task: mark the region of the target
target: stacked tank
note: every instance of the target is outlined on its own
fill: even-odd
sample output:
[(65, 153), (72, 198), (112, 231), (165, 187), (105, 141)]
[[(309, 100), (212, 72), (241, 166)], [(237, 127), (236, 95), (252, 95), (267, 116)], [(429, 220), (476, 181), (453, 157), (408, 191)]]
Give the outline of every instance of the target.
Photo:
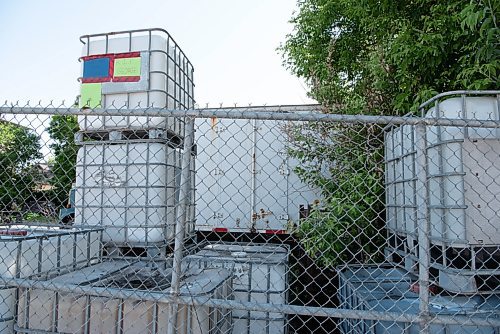
[[(12, 302), (9, 317), (0, 318), (0, 326), (5, 325), (19, 333), (47, 332), (58, 333), (111, 333), (166, 333), (171, 316), (169, 298), (172, 281), (172, 260), (166, 246), (174, 241), (177, 213), (180, 208), (180, 183), (187, 182), (190, 190), (185, 224), (188, 236), (194, 229), (194, 157), (196, 150), (193, 146), (187, 153), (191, 158), (189, 179), (181, 179), (181, 161), (184, 154), (185, 119), (178, 117), (142, 117), (139, 110), (124, 117), (92, 115), (96, 109), (141, 108), (187, 109), (194, 107), (192, 67), (188, 60), (166, 31), (158, 29), (143, 30), (82, 36), (83, 45), (80, 108), (89, 110), (87, 114), (77, 117), (80, 129), (75, 138), (79, 148), (76, 164), (75, 203), (75, 226), (84, 226), (85, 231), (99, 231), (99, 236), (83, 245), (100, 246), (97, 251), (90, 247), (84, 255), (93, 255), (92, 261), (86, 258), (80, 259), (80, 244), (72, 248), (72, 243), (81, 243), (77, 236), (56, 239), (57, 252), (42, 238), (33, 248), (45, 251), (33, 256), (40, 267), (46, 266), (45, 252), (52, 252), (48, 262), (53, 261), (57, 270), (64, 263), (64, 270), (34, 271), (30, 277), (38, 284), (28, 287), (24, 286), (2, 292), (5, 301)], [(180, 296), (232, 299), (232, 267), (222, 268), (194, 268), (184, 271), (180, 281)], [(177, 314), (177, 333), (227, 333), (231, 327), (231, 310), (206, 306), (180, 305)], [(12, 262), (20, 263), (25, 258), (17, 256), (13, 242)]]
[[(428, 205), (426, 213), (430, 229), (430, 266), (429, 311), (431, 316), (464, 316), (476, 319), (498, 319), (500, 300), (500, 227), (498, 218), (500, 182), (500, 133), (497, 128), (477, 127), (425, 126), (426, 187), (418, 184), (417, 176), (422, 166), (417, 166), (417, 133), (414, 125), (388, 126), (385, 136), (385, 152), (386, 226), (388, 233), (388, 241), (385, 249), (387, 264), (355, 266), (351, 265), (338, 268), (339, 280), (339, 307), (356, 310), (403, 313), (417, 315), (420, 311), (418, 272), (419, 252), (417, 214), (419, 199)], [(422, 117), (435, 119), (461, 119), (487, 121), (500, 121), (500, 92), (476, 92), (469, 94), (442, 94), (423, 105)], [(418, 322), (342, 319), (339, 326), (343, 333), (416, 333), (420, 331)], [(449, 325), (431, 324), (430, 332), (471, 333), (497, 333), (499, 328), (488, 325)]]
[[(81, 40), (83, 44), (80, 108), (89, 109), (88, 115), (77, 117), (81, 131), (75, 137), (80, 146), (76, 167), (75, 223), (79, 225), (98, 225), (104, 227), (103, 243), (110, 253), (139, 247), (154, 255), (173, 239), (175, 222), (179, 201), (181, 158), (186, 125), (182, 117), (148, 117), (131, 114), (126, 116), (92, 116), (94, 108), (117, 109), (121, 108), (136, 109), (145, 108), (188, 109), (194, 107), (193, 85), (193, 67), (182, 51), (166, 31), (159, 29), (142, 30), (82, 36)], [(191, 196), (187, 230), (192, 232), (194, 224), (194, 180), (190, 179)], [(191, 164), (191, 176), (194, 177), (194, 164)]]
[[(80, 227), (68, 228), (52, 227), (45, 225), (2, 225), (0, 229), (0, 261), (2, 265), (0, 269), (0, 276), (2, 280), (22, 280), (29, 279), (35, 276), (41, 277), (79, 269), (99, 261), (101, 254), (101, 229)], [(0, 332), (7, 334), (14, 333), (14, 326), (17, 315), (17, 303), (18, 291), (15, 287), (1, 284), (0, 289)]]
[[(18, 315), (16, 328), (18, 333), (127, 333), (133, 334), (150, 333), (160, 333), (171, 334), (167, 327), (170, 319), (169, 302), (160, 300), (169, 294), (172, 273), (171, 268), (151, 267), (145, 262), (131, 262), (118, 259), (93, 265), (80, 270), (51, 278), (44, 283), (49, 287), (63, 284), (69, 288), (64, 291), (47, 288), (19, 289)], [(177, 326), (174, 333), (191, 334), (213, 333), (218, 334), (229, 333), (231, 326), (231, 313), (228, 309), (210, 307), (203, 305), (181, 305), (177, 316)], [(231, 270), (219, 269), (187, 270), (180, 285), (180, 297), (200, 297), (222, 299), (231, 298)], [(127, 299), (114, 296), (83, 293), (82, 288), (101, 290), (118, 295), (131, 294)]]
[[(416, 180), (417, 166), (415, 160), (416, 153), (415, 130), (412, 124), (389, 128), (385, 136), (387, 225), (389, 233), (388, 259), (395, 262), (403, 262), (407, 269), (414, 270), (418, 255), (418, 229), (416, 216), (418, 195), (427, 201), (430, 226), (430, 249), (431, 265), (436, 280), (440, 286), (451, 292), (465, 294), (499, 292), (500, 280), (500, 232), (498, 212), (500, 208), (500, 181), (500, 133), (497, 128), (475, 127), (426, 126), (427, 190), (417, 189)], [(463, 95), (436, 99), (434, 105), (425, 110), (425, 118), (466, 119), (498, 122), (500, 106), (498, 94), (486, 95)]]

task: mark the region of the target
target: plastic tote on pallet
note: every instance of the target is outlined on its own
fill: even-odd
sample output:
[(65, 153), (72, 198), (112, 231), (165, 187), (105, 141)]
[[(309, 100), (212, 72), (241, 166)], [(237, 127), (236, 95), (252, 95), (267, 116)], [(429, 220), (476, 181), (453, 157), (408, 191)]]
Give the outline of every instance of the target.
[[(164, 270), (151, 267), (149, 262), (137, 262), (133, 264), (125, 261), (112, 261), (98, 264), (48, 280), (46, 284), (64, 284), (74, 288), (74, 292), (63, 292), (41, 289), (20, 289), (16, 330), (20, 333), (45, 332), (58, 333), (116, 333), (120, 334), (167, 333), (168, 315), (168, 303), (154, 301), (154, 298), (162, 298), (170, 289), (171, 269)], [(177, 334), (202, 334), (209, 333), (220, 334), (229, 333), (231, 326), (231, 315), (230, 310), (201, 306), (180, 305), (177, 317)], [(231, 272), (224, 268), (200, 270), (191, 269), (186, 272), (180, 287), (180, 296), (205, 297), (221, 299), (231, 298)], [(132, 290), (147, 295), (149, 300), (125, 299), (78, 293), (78, 286), (105, 287), (107, 292)]]
[[(0, 227), (0, 260), (3, 265), (0, 269), (0, 277), (5, 278), (25, 278), (46, 273), (74, 270), (88, 265), (99, 260), (101, 251), (101, 229), (81, 228), (62, 229), (57, 227), (37, 226), (9, 225)], [(0, 333), (13, 333), (13, 323), (16, 309), (15, 296), (16, 289), (6, 286), (0, 286)]]
[[(500, 173), (499, 155), (500, 149), (500, 134), (497, 129), (486, 128), (438, 126), (429, 126), (426, 131), (427, 142), (431, 236), (434, 242), (467, 243), (486, 245), (500, 245), (500, 235), (494, 222), (496, 218), (496, 209), (500, 208), (500, 200), (495, 196), (500, 190), (500, 184), (494, 181)], [(416, 238), (417, 230), (415, 211), (416, 203), (415, 174), (415, 142), (414, 127), (409, 125), (392, 128), (386, 133), (385, 142), (387, 203), (389, 227), (396, 231), (404, 232)], [(455, 97), (444, 100), (427, 112), (426, 117), (434, 118), (488, 120), (499, 120), (497, 99), (493, 97), (468, 97)]]
[[(281, 304), (287, 304), (287, 290), (288, 284), (287, 280), (288, 264), (288, 249), (280, 246), (249, 246), (237, 244), (213, 244), (207, 246), (199, 252), (186, 258), (185, 262), (192, 266), (204, 268), (222, 267), (229, 268), (234, 268), (234, 277), (233, 281), (234, 299), (238, 301)], [(286, 316), (281, 313), (275, 313), (239, 310), (233, 310), (232, 316), (233, 320), (233, 333), (240, 333), (257, 334), (264, 333), (273, 334), (286, 333)]]
[[(417, 259), (417, 234), (416, 203), (417, 195), (426, 197), (429, 207), (431, 250), (431, 266), (439, 270), (440, 285), (451, 291), (462, 293), (488, 292), (492, 290), (492, 284), (486, 282), (492, 276), (500, 274), (498, 267), (500, 260), (500, 234), (498, 230), (498, 217), (497, 213), (500, 208), (500, 199), (497, 195), (500, 191), (500, 132), (494, 128), (438, 126), (426, 126), (426, 145), (428, 184), (428, 192), (421, 194), (416, 187), (416, 167), (415, 160), (416, 150), (414, 126), (409, 125), (388, 128), (385, 138), (387, 225), (390, 235), (390, 248), (404, 256), (409, 255)], [(427, 110), (425, 117), (432, 118), (484, 120), (499, 120), (500, 103), (498, 96), (472, 96), (464, 94), (459, 97), (447, 97), (436, 99), (433, 107)], [(412, 259), (406, 258), (407, 268), (410, 269)]]
[(178, 193), (180, 169), (180, 150), (168, 145), (167, 141), (151, 141), (130, 141), (125, 143), (107, 142), (99, 142), (85, 143), (78, 151), (76, 170), (75, 223), (85, 225), (98, 225), (104, 227), (103, 243), (125, 244), (137, 246), (163, 242), (172, 238), (175, 224), (175, 207), (178, 201)]
[[(416, 281), (416, 277), (403, 270), (386, 265), (359, 266), (354, 265), (338, 268), (339, 278), (339, 307), (356, 310), (419, 314), (419, 298), (417, 293), (410, 291), (411, 287)], [(435, 295), (430, 297), (429, 308), (431, 315), (465, 316), (483, 318), (498, 318), (500, 309), (500, 296), (496, 295), (480, 296), (445, 296)], [(341, 332), (352, 334), (407, 333), (416, 334), (420, 332), (419, 323), (408, 323), (392, 321), (380, 321), (349, 319), (341, 319), (340, 326)], [(452, 325), (430, 324), (430, 333), (485, 334), (496, 334), (500, 328), (466, 325)]]
[[(138, 30), (98, 34), (82, 36), (80, 40), (84, 44), (82, 55), (82, 83), (80, 101), (80, 107), (86, 107), (121, 108), (126, 106), (132, 109), (152, 107), (174, 109), (188, 109), (194, 107), (194, 98), (193, 67), (182, 51), (169, 34), (164, 29), (145, 29)], [(116, 128), (160, 128), (167, 129), (179, 135), (184, 137), (184, 121), (180, 118), (128, 116), (78, 116), (81, 130), (89, 131)]]

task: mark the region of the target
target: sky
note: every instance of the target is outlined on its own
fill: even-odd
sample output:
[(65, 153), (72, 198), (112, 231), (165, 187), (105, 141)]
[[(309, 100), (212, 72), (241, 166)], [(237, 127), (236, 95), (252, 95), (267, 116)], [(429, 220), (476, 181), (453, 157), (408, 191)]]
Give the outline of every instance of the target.
[(32, 104), (42, 99), (42, 106), (52, 100), (56, 103), (64, 100), (71, 104), (79, 92), (80, 65), (78, 61), (81, 51), (80, 35), (154, 27), (166, 29), (181, 47), (194, 66), (195, 97), (199, 106), (235, 105), (288, 104), (314, 103), (307, 95), (307, 86), (282, 66), (281, 55), (276, 50), (293, 28), (288, 22), (296, 8), (296, 0), (165, 0), (161, 1), (101, 0), (72, 1), (54, 0), (38, 1), (18, 0), (14, 1), (0, 0), (0, 47), (0, 101), (30, 100)]

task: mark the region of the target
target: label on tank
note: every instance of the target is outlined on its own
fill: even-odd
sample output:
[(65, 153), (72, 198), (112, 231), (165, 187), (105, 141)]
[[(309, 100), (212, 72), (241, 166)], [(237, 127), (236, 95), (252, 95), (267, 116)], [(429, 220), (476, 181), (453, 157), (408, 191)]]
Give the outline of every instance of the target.
[[(143, 52), (129, 52), (123, 53), (95, 55), (82, 57), (83, 63), (82, 85), (81, 89), (80, 108), (85, 107), (94, 108), (100, 106), (101, 102), (101, 95), (135, 92), (145, 91), (148, 89), (149, 73), (149, 58), (147, 53)], [(102, 83), (97, 87), (96, 83)]]

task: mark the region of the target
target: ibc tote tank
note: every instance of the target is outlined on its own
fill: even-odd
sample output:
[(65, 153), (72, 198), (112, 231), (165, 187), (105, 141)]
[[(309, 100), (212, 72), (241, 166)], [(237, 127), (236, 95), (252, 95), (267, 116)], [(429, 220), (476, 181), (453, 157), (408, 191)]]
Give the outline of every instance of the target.
[[(174, 334), (168, 332), (169, 312), (170, 303), (154, 300), (169, 294), (171, 281), (172, 268), (161, 269), (151, 267), (151, 262), (139, 261), (132, 263), (128, 261), (105, 261), (79, 270), (58, 276), (46, 281), (47, 285), (56, 284), (64, 284), (71, 288), (72, 292), (38, 288), (29, 289), (19, 288), (18, 316), (17, 325), (21, 333), (123, 333), (131, 334), (154, 333)], [(231, 310), (223, 308), (200, 305), (180, 305), (177, 320), (176, 334), (230, 333), (231, 323)], [(183, 274), (179, 293), (181, 297), (201, 297), (217, 299), (231, 299), (231, 270), (219, 269), (189, 270)], [(77, 288), (80, 286), (106, 288), (108, 292), (115, 292), (117, 297), (88, 295)], [(144, 299), (139, 296), (133, 296), (134, 292), (149, 297)], [(129, 297), (118, 297), (130, 293)]]
[(95, 142), (83, 145), (78, 152), (76, 170), (75, 223), (79, 225), (96, 225), (104, 227), (103, 242), (139, 246), (146, 246), (172, 239), (174, 235), (177, 199), (180, 179), (180, 151), (162, 141), (134, 141), (129, 143), (111, 142)]
[[(339, 286), (338, 297), (340, 303), (339, 307), (354, 310), (401, 313), (418, 315), (420, 301), (417, 293), (411, 291), (411, 286), (417, 282), (417, 277), (401, 269), (383, 264), (375, 265), (352, 265), (338, 268), (339, 278)], [(465, 316), (473, 319), (489, 319), (494, 320), (498, 319), (500, 308), (500, 299), (499, 295), (479, 296), (450, 296), (444, 295), (430, 295), (429, 306), (430, 316)], [(412, 322), (352, 319), (340, 319), (339, 327), (342, 333), (377, 334), (394, 334), (405, 333), (416, 334), (420, 333), (420, 327), (418, 322)], [(447, 324), (441, 324), (431, 323), (429, 333), (492, 334), (498, 334), (499, 327), (490, 326)]]
[[(193, 67), (180, 48), (166, 31), (162, 29), (146, 29), (129, 31), (98, 34), (82, 36), (80, 39), (84, 45), (82, 53), (82, 93), (80, 99), (80, 107), (88, 107), (93, 108), (100, 107), (114, 109), (126, 107), (133, 109), (139, 107), (143, 108), (152, 107), (174, 109), (186, 109), (194, 107), (193, 82)], [(173, 118), (128, 116), (79, 116), (80, 129), (86, 131), (93, 131), (116, 128), (163, 128), (168, 129), (183, 136), (183, 122), (174, 122)]]
[[(185, 262), (190, 266), (205, 268), (234, 268), (233, 288), (235, 301), (248, 301), (258, 303), (266, 303), (282, 305), (287, 303), (288, 285), (288, 261), (289, 249), (283, 245), (279, 246), (265, 245), (226, 244), (222, 243), (208, 245), (196, 254), (186, 257)], [(277, 312), (268, 312), (233, 310), (232, 314), (233, 322), (233, 333), (252, 334), (268, 333), (279, 334), (287, 334), (287, 320), (284, 314)]]
[[(444, 243), (455, 245), (500, 245), (499, 219), (500, 200), (500, 129), (494, 128), (435, 126), (426, 127), (428, 179), (428, 194), (422, 194), (428, 198), (432, 242), (439, 244)], [(416, 239), (417, 234), (416, 211), (416, 186), (415, 143), (414, 126), (404, 125), (393, 129), (387, 133), (385, 146), (386, 154), (387, 226), (400, 233), (406, 233)], [(489, 120), (499, 120), (499, 103), (497, 98), (488, 96), (449, 97), (427, 111), (425, 118)]]
[[(4, 278), (28, 278), (34, 275), (44, 275), (48, 273), (60, 272), (70, 269), (77, 269), (97, 261), (101, 254), (100, 240), (102, 229), (84, 228), (61, 229), (57, 227), (41, 226), (5, 225), (0, 228), (0, 276)], [(0, 333), (5, 334), (14, 333), (14, 327), (16, 303), (16, 288), (0, 284)]]
[[(405, 268), (414, 270), (418, 255), (417, 196), (425, 197), (428, 207), (428, 217), (430, 225), (430, 261), (440, 286), (448, 291), (462, 294), (498, 292), (500, 253), (500, 182), (500, 129), (477, 126), (426, 126), (426, 145), (427, 187), (426, 191), (417, 188), (416, 142), (414, 125), (403, 125), (390, 128), (386, 133), (385, 142), (387, 226), (389, 233), (389, 244), (385, 252), (389, 261), (404, 262)], [(500, 91), (494, 92), (453, 92), (441, 94), (423, 105), (423, 117), (431, 119), (457, 119), (481, 121), (500, 121)]]
[[(465, 241), (472, 244), (491, 245), (500, 245), (500, 236), (499, 229), (500, 219), (498, 215), (500, 208), (500, 181), (500, 134), (499, 129), (474, 127), (464, 128), (445, 126), (434, 126), (429, 128), (427, 132), (430, 216), (432, 237), (461, 242)], [(479, 120), (500, 120), (498, 101), (495, 97), (454, 97), (443, 101), (437, 106), (432, 108), (427, 112), (426, 117), (431, 118), (474, 119)]]

